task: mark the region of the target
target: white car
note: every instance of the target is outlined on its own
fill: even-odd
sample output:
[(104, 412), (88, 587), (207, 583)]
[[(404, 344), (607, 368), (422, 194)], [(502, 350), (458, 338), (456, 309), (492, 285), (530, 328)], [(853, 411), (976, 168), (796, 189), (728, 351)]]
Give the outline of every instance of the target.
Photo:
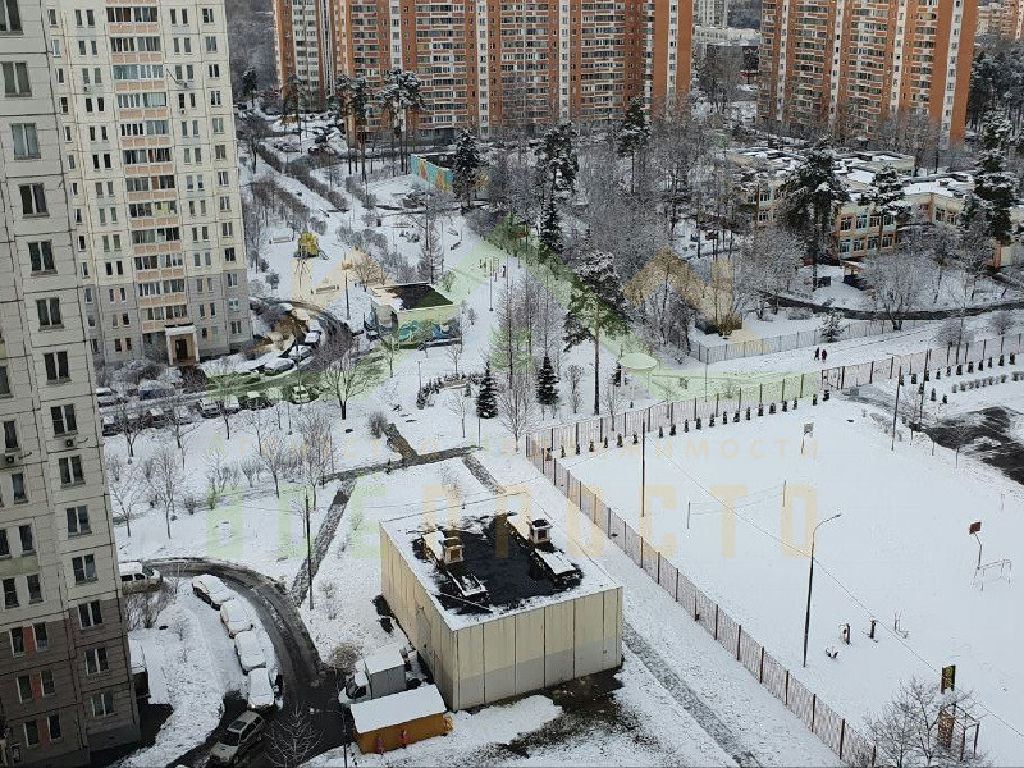
[(288, 355), (292, 360), (299, 361), (304, 360), (308, 358), (312, 355), (312, 351), (311, 347), (304, 345), (295, 345), (289, 350)]
[(252, 670), (248, 675), (248, 708), (257, 711), (272, 708), (275, 704), (275, 696), (268, 672), (265, 668), (260, 667)]
[(179, 406), (174, 409), (174, 419), (177, 424), (191, 424), (193, 421), (193, 416), (191, 410), (186, 406)]
[(241, 409), (241, 405), (238, 396), (227, 396), (224, 401), (224, 410), (230, 414), (238, 413)]
[(217, 576), (206, 574), (193, 577), (191, 584), (194, 593), (205, 602), (218, 609), (234, 598), (235, 593), (228, 588), (224, 584)]
[(222, 605), (220, 609), (221, 620), (227, 630), (230, 637), (234, 637), (238, 634), (252, 629), (254, 625), (252, 613), (248, 607), (240, 600), (230, 600)]
[(162, 574), (149, 566), (136, 561), (119, 563), (119, 570), (122, 587), (124, 593), (140, 592), (158, 589), (162, 583)]
[(204, 397), (199, 402), (199, 407), (201, 415), (205, 418), (214, 418), (220, 416), (220, 405), (216, 400)]
[(281, 357), (268, 361), (263, 367), (264, 374), (270, 376), (277, 375), (289, 371), (295, 367), (294, 361), (286, 357)]
[(238, 659), (244, 673), (248, 674), (254, 670), (262, 668), (265, 676), (266, 658), (255, 632), (251, 631), (243, 631), (234, 636), (235, 648)]

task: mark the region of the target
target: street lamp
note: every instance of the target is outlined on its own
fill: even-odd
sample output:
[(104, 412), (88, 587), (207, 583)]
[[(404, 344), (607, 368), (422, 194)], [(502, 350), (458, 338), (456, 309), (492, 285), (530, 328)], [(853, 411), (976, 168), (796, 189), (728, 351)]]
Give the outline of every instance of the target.
[(809, 564), (809, 573), (803, 645), (803, 667), (807, 666), (806, 662), (809, 637), (810, 616), (813, 579), (814, 557), (816, 538), (816, 533), (821, 526), (840, 517), (842, 513), (838, 513), (821, 521), (813, 528), (812, 533), (811, 552)]

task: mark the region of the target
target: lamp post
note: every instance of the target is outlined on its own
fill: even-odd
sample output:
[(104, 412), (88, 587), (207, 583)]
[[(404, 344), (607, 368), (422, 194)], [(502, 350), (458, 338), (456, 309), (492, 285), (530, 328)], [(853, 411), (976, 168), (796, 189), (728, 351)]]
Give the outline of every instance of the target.
[(422, 374), (421, 369), (422, 361), (418, 359), (417, 363), (418, 369), (419, 385), (419, 389), (422, 389)]
[(821, 526), (840, 517), (842, 513), (838, 513), (819, 522), (812, 530), (811, 552), (809, 564), (809, 572), (808, 585), (803, 644), (803, 667), (806, 667), (807, 654), (809, 638), (811, 600), (813, 581), (814, 558), (816, 538), (816, 533)]

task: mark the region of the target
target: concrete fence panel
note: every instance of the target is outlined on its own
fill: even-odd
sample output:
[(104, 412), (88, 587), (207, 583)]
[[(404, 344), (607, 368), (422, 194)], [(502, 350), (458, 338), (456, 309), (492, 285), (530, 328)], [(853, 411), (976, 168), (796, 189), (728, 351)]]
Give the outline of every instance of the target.
[(678, 569), (667, 559), (659, 555), (660, 559), (659, 572), (659, 585), (675, 600), (677, 597), (677, 587)]
[(804, 721), (808, 728), (813, 728), (815, 697), (803, 684), (791, 675), (788, 682), (787, 707)]
[(705, 593), (698, 589), (696, 591), (697, 619), (701, 625), (712, 637), (716, 637), (717, 610), (717, 606), (715, 602), (708, 597)]
[(730, 655), (734, 658), (738, 658), (738, 651), (740, 631), (740, 626), (733, 618), (719, 608), (718, 615), (717, 640)]
[(831, 708), (816, 697), (814, 704), (813, 732), (831, 749), (838, 755), (840, 752), (844, 726), (843, 721)]
[(744, 665), (754, 678), (760, 682), (761, 678), (761, 668), (762, 646), (758, 643), (749, 635), (741, 629), (739, 633), (740, 639), (740, 661)]
[(642, 566), (644, 570), (653, 581), (659, 582), (659, 567), (661, 559), (661, 555), (653, 544), (648, 540), (641, 538)]
[(676, 600), (688, 613), (691, 617), (695, 617), (696, 611), (696, 589), (694, 584), (681, 571), (678, 575)]
[(785, 668), (765, 649), (763, 656), (763, 685), (767, 688), (780, 700), (786, 702), (786, 694), (788, 674)]
[(874, 765), (874, 745), (858, 731), (846, 725), (843, 736), (842, 750), (840, 757), (845, 764), (853, 766), (869, 766)]

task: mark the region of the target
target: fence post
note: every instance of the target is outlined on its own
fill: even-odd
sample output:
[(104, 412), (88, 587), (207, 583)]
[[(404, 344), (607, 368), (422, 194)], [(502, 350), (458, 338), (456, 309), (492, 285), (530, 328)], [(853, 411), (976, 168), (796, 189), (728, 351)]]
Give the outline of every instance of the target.
[(873, 379), (874, 361), (871, 361), (870, 365), (869, 376), (869, 384), (873, 384)]
[(784, 703), (788, 708), (788, 698), (789, 682), (790, 674), (787, 668), (786, 673), (785, 686), (784, 699)]
[(764, 655), (765, 651), (763, 646), (761, 646), (759, 664), (758, 680), (759, 684), (763, 685), (764, 677)]
[(719, 638), (718, 632), (719, 628), (719, 606), (716, 602), (715, 607), (715, 618), (714, 637), (717, 641)]
[(841, 760), (843, 758), (843, 754), (845, 739), (845, 732), (846, 728), (845, 721), (845, 717), (841, 721), (840, 735), (839, 746), (839, 756)]
[(815, 720), (816, 714), (816, 694), (812, 694), (812, 707), (811, 728), (812, 734), (814, 731)]
[(845, 389), (845, 375), (846, 367), (847, 366), (843, 365), (841, 371), (841, 376), (840, 389)]
[(743, 632), (741, 624), (738, 628), (737, 639), (735, 657), (738, 662), (741, 658), (741, 641)]

